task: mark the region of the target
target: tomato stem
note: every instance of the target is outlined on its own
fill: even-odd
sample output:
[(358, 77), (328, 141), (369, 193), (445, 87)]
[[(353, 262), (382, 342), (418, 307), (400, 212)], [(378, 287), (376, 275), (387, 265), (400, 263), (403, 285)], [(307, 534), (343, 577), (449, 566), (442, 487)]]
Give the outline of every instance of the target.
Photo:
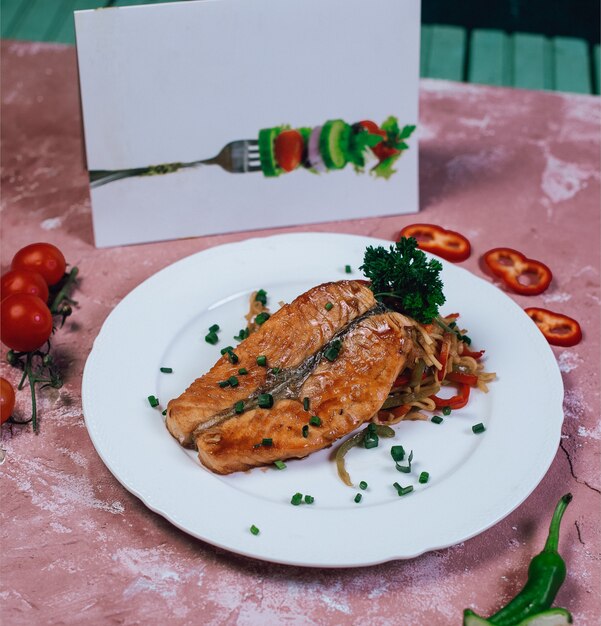
[[(60, 289), (55, 296), (50, 306), (50, 310), (53, 315), (65, 315), (61, 304), (65, 301), (69, 304), (73, 304), (77, 303), (68, 296), (69, 292), (74, 285), (79, 271), (75, 265), (66, 276)], [(66, 314), (70, 314), (70, 311)]]

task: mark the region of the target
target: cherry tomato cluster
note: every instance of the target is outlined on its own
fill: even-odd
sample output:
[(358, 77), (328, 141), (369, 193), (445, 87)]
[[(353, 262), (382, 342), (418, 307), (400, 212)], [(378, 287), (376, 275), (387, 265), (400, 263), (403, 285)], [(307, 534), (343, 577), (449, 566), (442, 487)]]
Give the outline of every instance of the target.
[[(54, 328), (53, 316), (58, 315), (64, 319), (71, 311), (67, 289), (75, 279), (77, 268), (73, 268), (70, 274), (66, 275), (66, 261), (62, 252), (54, 245), (40, 242), (31, 244), (19, 250), (12, 259), (10, 270), (0, 277), (0, 341), (9, 348), (8, 362), (24, 370), (22, 384), (27, 377), (31, 385), (42, 382), (56, 386), (62, 384), (52, 365), (52, 359), (47, 350), (42, 352), (43, 346), (48, 343)], [(1, 418), (2, 423), (8, 420), (14, 410), (15, 398), (14, 390), (8, 381), (2, 378), (0, 382)], [(39, 357), (40, 366), (36, 372), (33, 357)], [(42, 369), (50, 376), (40, 377)]]
[[(521, 295), (539, 295), (548, 288), (553, 278), (551, 270), (543, 263), (535, 259), (530, 259), (520, 252), (511, 248), (495, 248), (486, 252), (482, 257), (484, 268), (490, 273), (501, 280), (506, 288)], [(431, 224), (411, 224), (403, 228), (399, 233), (399, 237), (412, 237), (416, 239), (419, 248), (453, 262), (465, 261), (471, 255), (471, 246), (469, 240), (460, 233)], [(577, 321), (563, 314), (536, 307), (529, 307), (524, 310), (537, 325), (549, 343), (553, 345), (568, 347), (578, 344), (582, 338), (581, 327)]]

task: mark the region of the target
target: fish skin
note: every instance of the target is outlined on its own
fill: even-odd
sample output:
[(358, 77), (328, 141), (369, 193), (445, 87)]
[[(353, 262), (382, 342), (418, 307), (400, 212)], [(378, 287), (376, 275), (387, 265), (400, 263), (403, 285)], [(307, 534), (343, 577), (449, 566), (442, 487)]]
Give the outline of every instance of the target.
[[(352, 321), (376, 305), (373, 294), (364, 281), (345, 280), (321, 284), (302, 294), (289, 304), (283, 306), (266, 321), (263, 325), (234, 349), (239, 361), (233, 365), (225, 354), (216, 363), (209, 372), (195, 381), (177, 398), (170, 401), (167, 407), (166, 425), (171, 434), (184, 446), (193, 446), (193, 433), (196, 428), (221, 412), (229, 409), (237, 402), (247, 398), (265, 384), (269, 368), (293, 368), (321, 349), (338, 332)], [(235, 375), (239, 383), (237, 387), (219, 387), (218, 383)], [(266, 355), (268, 367), (257, 366), (256, 359), (257, 355)], [(238, 370), (243, 367), (249, 371), (247, 375), (239, 375)], [(324, 308), (330, 301), (335, 305), (329, 312)]]
[[(298, 399), (278, 399), (271, 409), (253, 409), (197, 434), (196, 443), (201, 463), (216, 474), (227, 474), (292, 458), (302, 458), (333, 443), (370, 419), (380, 409), (395, 379), (403, 369), (413, 348), (412, 341), (405, 328), (412, 323), (398, 313), (389, 312), (364, 318), (352, 328), (344, 338), (338, 358), (333, 363), (323, 358), (303, 384)], [(302, 437), (302, 428), (314, 414), (322, 420), (321, 426), (309, 426), (308, 438)], [(302, 401), (304, 397), (310, 398), (310, 411), (304, 411)], [(272, 446), (260, 445), (265, 437), (273, 440)]]

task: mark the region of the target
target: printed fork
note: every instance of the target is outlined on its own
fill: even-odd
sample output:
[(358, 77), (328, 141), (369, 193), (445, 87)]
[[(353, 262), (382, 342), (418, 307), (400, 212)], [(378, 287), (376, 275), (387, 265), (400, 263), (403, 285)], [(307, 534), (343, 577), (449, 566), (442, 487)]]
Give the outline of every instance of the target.
[(120, 170), (93, 170), (89, 171), (90, 179), (90, 186), (94, 188), (120, 179), (139, 176), (162, 175), (178, 171), (182, 169), (206, 165), (217, 165), (226, 171), (232, 173), (243, 173), (261, 171), (261, 166), (257, 140), (237, 140), (229, 143), (213, 158), (186, 163), (171, 163), (153, 166)]

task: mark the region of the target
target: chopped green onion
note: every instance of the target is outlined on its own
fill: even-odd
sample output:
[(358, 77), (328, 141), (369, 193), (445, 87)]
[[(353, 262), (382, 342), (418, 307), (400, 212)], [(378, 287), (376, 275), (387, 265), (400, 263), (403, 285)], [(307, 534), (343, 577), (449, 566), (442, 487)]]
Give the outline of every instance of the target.
[(407, 494), (413, 491), (413, 486), (411, 485), (404, 487), (403, 487), (398, 483), (396, 482), (392, 484), (396, 489), (399, 496), (402, 496)]
[(365, 449), (371, 449), (379, 446), (379, 437), (375, 428), (375, 424), (370, 423), (364, 432), (364, 437), (363, 442)]
[(258, 398), (257, 399), (258, 406), (261, 408), (271, 408), (273, 405), (274, 401), (273, 400), (273, 396), (270, 394), (267, 393), (263, 394), (259, 394)]
[(392, 446), (390, 451), (391, 453), (392, 459), (396, 462), (402, 461), (404, 459), (405, 453), (404, 449), (402, 445), (398, 445), (396, 446)]
[(361, 481), (359, 484), (360, 489), (365, 490), (367, 489), (368, 485), (368, 483), (364, 481)]
[(271, 369), (271, 373), (275, 375), (276, 375), (280, 372), (280, 368), (279, 367), (275, 367)]
[(173, 373), (173, 369), (170, 367), (161, 367), (160, 370), (160, 372), (165, 373)]
[(325, 305), (325, 309), (328, 311), (330, 311), (333, 307), (334, 306), (331, 302), (327, 302)]
[(401, 472), (406, 473), (410, 473), (411, 471), (411, 465), (413, 458), (413, 451), (411, 451), (407, 459), (407, 465), (402, 465), (397, 462), (396, 465), (396, 469)]
[(354, 498), (354, 502), (356, 503), (360, 503), (362, 499), (362, 495), (361, 493), (357, 493)]
[(209, 332), (215, 333), (220, 330), (220, 329), (219, 325), (215, 324), (209, 327)]
[(220, 350), (221, 355), (223, 355), (232, 351), (233, 351), (233, 347), (231, 346), (226, 346), (226, 347)]
[(148, 397), (148, 401), (151, 407), (157, 407), (159, 404), (159, 400), (153, 395), (149, 396)]
[(309, 495), (305, 495), (304, 498), (305, 503), (309, 504), (313, 504), (315, 499), (314, 498), (313, 496)]
[(236, 414), (242, 414), (244, 411), (244, 403), (242, 400), (235, 403), (234, 408)]
[(266, 366), (267, 362), (267, 359), (265, 355), (258, 355), (256, 359), (257, 365), (262, 366)]
[(282, 470), (286, 469), (286, 465), (283, 461), (279, 460), (275, 460), (277, 461), (274, 461), (274, 464), (278, 470)]
[(291, 504), (297, 506), (301, 504), (303, 498), (303, 494), (297, 492), (292, 496), (291, 500)]
[(485, 427), (484, 427), (483, 423), (479, 423), (473, 426), (472, 425), (472, 430), (475, 434), (479, 434), (485, 431)]
[(227, 354), (229, 360), (232, 364), (236, 364), (239, 360), (239, 358), (234, 352), (230, 351), (228, 351)]
[(342, 344), (341, 340), (335, 340), (330, 343), (328, 348), (324, 351), (324, 357), (328, 360), (332, 362), (338, 357)]
[(224, 388), (229, 386), (230, 385), (230, 381), (228, 380), (225, 380), (218, 382), (219, 387)]
[(267, 301), (267, 292), (263, 289), (259, 289), (256, 294), (255, 297), (255, 301), (259, 302), (265, 306)]
[(165, 416), (166, 416), (167, 412), (167, 409), (166, 409), (162, 411), (162, 415)]
[(451, 410), (450, 406), (446, 406), (442, 408), (442, 411), (443, 415), (448, 416), (451, 414)]
[(315, 426), (321, 426), (322, 424), (322, 419), (317, 416), (311, 416), (310, 421), (309, 419), (309, 424)]
[(239, 382), (237, 377), (235, 376), (230, 376), (227, 380), (232, 387), (234, 387), (238, 386)]
[(425, 471), (424, 471), (420, 473), (418, 481), (420, 482), (418, 483), (424, 484), (428, 482), (429, 480), (429, 473)]
[(244, 375), (248, 374), (248, 370), (245, 368), (240, 368), (238, 371), (238, 372), (240, 375)]
[(456, 321), (453, 321), (448, 324), (451, 329), (455, 329), (457, 325)]
[(308, 397), (304, 397), (303, 400), (303, 408), (305, 411), (309, 411), (310, 405), (310, 400)]
[(218, 341), (218, 337), (216, 333), (212, 332), (209, 332), (205, 337), (205, 341), (210, 344), (215, 345)]
[(352, 273), (352, 269), (350, 265), (346, 264), (348, 265), (345, 265), (345, 273), (349, 274)]
[(248, 328), (244, 328), (239, 331), (238, 335), (234, 336), (233, 338), (238, 341), (241, 341), (249, 337), (250, 331)]
[(304, 438), (308, 438), (309, 431), (309, 427), (308, 425), (304, 425), (302, 428), (302, 435)]
[(259, 325), (261, 325), (268, 320), (270, 316), (267, 312), (264, 311), (260, 313), (255, 317), (255, 322)]
[(471, 345), (472, 340), (471, 339), (469, 336), (465, 335), (459, 335), (459, 339), (467, 345)]
[(261, 442), (261, 445), (265, 447), (272, 447), (273, 443), (273, 442), (272, 438), (263, 438)]
[(431, 418), (431, 421), (436, 424), (440, 424), (443, 422), (443, 418), (440, 416), (436, 415)]
[(254, 536), (259, 535), (260, 531), (259, 528), (254, 525), (251, 525), (250, 530), (251, 534), (256, 535)]

